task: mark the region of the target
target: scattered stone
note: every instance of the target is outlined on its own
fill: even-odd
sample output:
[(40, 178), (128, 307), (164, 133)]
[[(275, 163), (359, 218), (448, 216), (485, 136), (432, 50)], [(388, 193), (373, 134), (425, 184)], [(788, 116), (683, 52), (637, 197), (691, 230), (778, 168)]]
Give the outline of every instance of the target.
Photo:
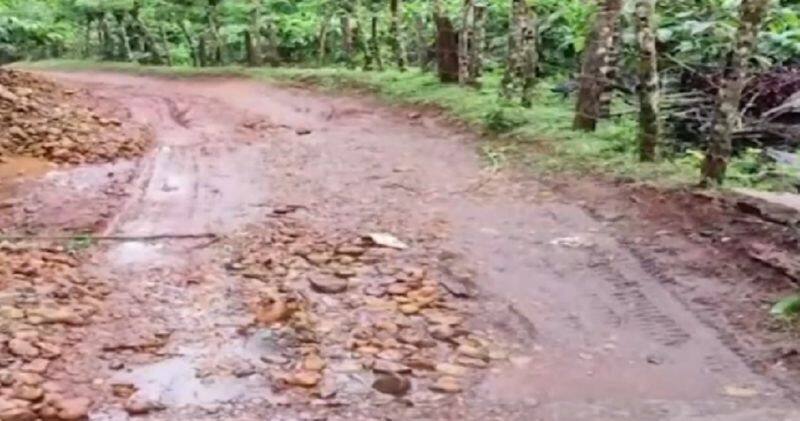
[(14, 390), (13, 397), (19, 399), (33, 402), (41, 399), (44, 394), (43, 390), (39, 387), (25, 384), (22, 384), (15, 387)]
[(289, 359), (283, 356), (279, 355), (275, 355), (269, 354), (271, 355), (265, 355), (260, 358), (263, 362), (270, 364), (283, 365), (288, 363)]
[(291, 374), (286, 378), (286, 382), (291, 385), (296, 386), (308, 388), (314, 387), (322, 380), (322, 376), (319, 372), (315, 371), (304, 370), (300, 370)]
[(123, 362), (119, 360), (114, 360), (109, 363), (109, 369), (117, 371), (122, 370), (125, 366), (124, 362)]
[(295, 133), (300, 136), (303, 136), (311, 134), (313, 132), (309, 129), (305, 128), (299, 128), (295, 130)]
[(329, 399), (335, 397), (338, 392), (339, 387), (335, 381), (326, 377), (319, 386), (317, 394), (321, 399)]
[(88, 419), (88, 415), (91, 404), (91, 400), (87, 398), (76, 398), (59, 401), (56, 406), (59, 409), (58, 414), (58, 419), (66, 421), (76, 421)]
[(312, 289), (317, 292), (327, 294), (338, 294), (346, 291), (348, 287), (348, 283), (345, 279), (333, 278), (326, 278), (315, 277), (308, 279)]
[(323, 370), (326, 366), (326, 361), (316, 354), (311, 354), (304, 359), (303, 363), (303, 367), (305, 370), (314, 371), (318, 372)]
[(167, 408), (160, 400), (160, 398), (149, 396), (141, 392), (136, 392), (126, 401), (124, 408), (127, 413), (131, 415), (142, 415), (157, 411), (161, 411)]
[(11, 408), (0, 411), (0, 420), (7, 421), (34, 421), (38, 419), (37, 415), (32, 412), (29, 408), (25, 407), (17, 407), (15, 408)]
[(406, 377), (395, 374), (382, 374), (377, 377), (373, 383), (372, 387), (379, 392), (395, 396), (403, 396), (409, 392), (411, 388), (411, 382)]
[(23, 339), (17, 338), (10, 340), (8, 345), (10, 352), (14, 355), (24, 358), (29, 359), (33, 359), (39, 356), (40, 352), (38, 348)]
[(27, 311), (27, 318), (31, 324), (57, 324), (80, 325), (84, 324), (85, 320), (81, 316), (76, 313), (74, 309), (67, 307), (60, 307), (50, 308), (43, 308), (31, 309)]
[(474, 368), (483, 369), (487, 368), (490, 364), (485, 360), (461, 355), (456, 358), (456, 362), (461, 365)]
[(449, 376), (443, 376), (438, 379), (435, 383), (430, 386), (430, 389), (435, 392), (444, 393), (459, 393), (463, 390), (459, 380), (453, 377)]
[(408, 373), (411, 371), (410, 368), (402, 364), (396, 362), (383, 360), (376, 360), (372, 367), (373, 371), (377, 373), (388, 374), (397, 374)]
[(459, 365), (448, 363), (440, 363), (435, 365), (435, 369), (436, 371), (445, 375), (452, 376), (462, 376), (467, 374), (468, 370), (464, 367)]
[(378, 246), (400, 250), (406, 250), (409, 246), (405, 243), (400, 240), (396, 237), (390, 234), (384, 233), (370, 233), (364, 238), (370, 241), (374, 244)]
[(24, 371), (38, 374), (42, 374), (46, 372), (50, 362), (48, 359), (38, 358), (23, 366), (22, 369)]
[(416, 314), (420, 312), (420, 307), (416, 304), (412, 303), (408, 303), (406, 304), (400, 305), (398, 309), (402, 313), (406, 315), (412, 315)]
[(487, 351), (479, 347), (467, 344), (463, 344), (458, 347), (457, 352), (462, 355), (468, 357), (485, 361), (489, 361), (489, 356)]

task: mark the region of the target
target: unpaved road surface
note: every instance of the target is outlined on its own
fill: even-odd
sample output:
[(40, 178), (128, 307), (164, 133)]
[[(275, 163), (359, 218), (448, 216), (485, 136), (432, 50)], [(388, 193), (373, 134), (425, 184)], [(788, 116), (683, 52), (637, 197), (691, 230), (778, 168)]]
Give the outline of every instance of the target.
[[(130, 118), (153, 128), (157, 145), (139, 162), (60, 172), (53, 179), (88, 190), (118, 177), (127, 180), (127, 191), (105, 209), (104, 234), (116, 236), (167, 236), (159, 239), (102, 243), (83, 264), (83, 270), (111, 284), (102, 309), (47, 374), (93, 400), (92, 420), (426, 419), (586, 421), (615, 420), (800, 420), (791, 387), (770, 372), (758, 371), (728, 339), (737, 333), (716, 328), (682, 300), (620, 240), (613, 227), (534, 180), (518, 180), (482, 170), (473, 135), (449, 128), (436, 116), (388, 108), (369, 100), (327, 96), (298, 88), (276, 88), (238, 79), (174, 80), (94, 73), (50, 75), (128, 110)], [(383, 233), (405, 244), (376, 244), (369, 233)]]

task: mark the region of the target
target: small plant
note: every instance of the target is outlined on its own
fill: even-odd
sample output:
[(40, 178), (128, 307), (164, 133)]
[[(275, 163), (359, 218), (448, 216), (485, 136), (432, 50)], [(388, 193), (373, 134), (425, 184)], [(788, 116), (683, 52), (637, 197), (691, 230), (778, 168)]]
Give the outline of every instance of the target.
[(91, 235), (87, 234), (83, 234), (72, 237), (74, 238), (70, 239), (67, 245), (67, 249), (70, 251), (79, 251), (87, 249), (93, 245), (94, 241)]
[(526, 122), (525, 116), (523, 114), (518, 108), (503, 104), (496, 104), (484, 114), (484, 123), (487, 129), (495, 133), (506, 133), (523, 126)]
[(797, 317), (800, 312), (800, 294), (796, 294), (785, 298), (776, 303), (769, 312), (774, 316), (785, 319), (792, 319)]

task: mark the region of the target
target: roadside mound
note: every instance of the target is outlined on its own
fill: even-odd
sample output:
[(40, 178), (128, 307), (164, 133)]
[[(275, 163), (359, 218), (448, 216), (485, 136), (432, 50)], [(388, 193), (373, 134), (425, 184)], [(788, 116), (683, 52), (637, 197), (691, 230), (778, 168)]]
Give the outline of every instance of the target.
[(66, 89), (47, 79), (33, 74), (7, 69), (0, 69), (0, 159), (11, 156), (28, 156), (66, 164), (102, 163), (120, 159), (129, 159), (142, 155), (150, 142), (151, 137), (145, 128), (119, 119), (108, 113), (96, 111), (87, 104), (91, 102), (78, 91)]

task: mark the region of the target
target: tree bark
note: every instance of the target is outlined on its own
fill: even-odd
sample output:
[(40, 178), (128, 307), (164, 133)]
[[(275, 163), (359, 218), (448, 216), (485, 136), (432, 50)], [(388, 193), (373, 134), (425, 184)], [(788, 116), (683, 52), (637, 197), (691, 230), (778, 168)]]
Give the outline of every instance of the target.
[(501, 82), (501, 94), (504, 98), (509, 100), (517, 96), (522, 88), (522, 83), (524, 59), (524, 37), (526, 22), (527, 7), (524, 0), (511, 0), (511, 6), (509, 20), (508, 49), (506, 67), (503, 78)]
[(248, 65), (255, 67), (260, 66), (262, 63), (261, 46), (259, 41), (260, 39), (261, 2), (260, 0), (252, 0), (250, 26), (248, 30), (247, 42), (246, 47), (247, 47)]
[(371, 16), (371, 27), (370, 50), (371, 50), (370, 59), (371, 63), (370, 68), (371, 68), (373, 64), (378, 71), (384, 71), (383, 63), (381, 55), (380, 41), (380, 37), (378, 25), (379, 21), (377, 16)]
[(473, 6), (473, 17), (472, 40), (470, 44), (469, 75), (469, 79), (474, 83), (482, 76), (484, 61), (484, 51), (486, 43), (486, 29), (487, 7), (482, 4)]
[(114, 52), (113, 39), (110, 28), (108, 20), (108, 14), (104, 14), (100, 20), (99, 30), (102, 35), (102, 57), (107, 60), (114, 58)]
[(639, 84), (638, 89), (640, 109), (639, 114), (639, 130), (638, 139), (640, 160), (645, 161), (655, 161), (660, 132), (659, 121), (659, 79), (657, 62), (656, 39), (654, 26), (655, 0), (638, 0), (636, 6), (636, 26), (638, 45), (639, 64), (638, 68)]
[(598, 115), (599, 119), (608, 119), (611, 114), (611, 106), (617, 86), (616, 82), (619, 72), (619, 65), (622, 53), (622, 25), (617, 24), (614, 33), (614, 37), (611, 42), (611, 46), (605, 60), (605, 64), (601, 69), (602, 80), (606, 81), (603, 91), (600, 96), (599, 110)]
[(390, 0), (390, 11), (391, 17), (389, 34), (390, 38), (390, 43), (395, 60), (396, 63), (400, 71), (406, 71), (406, 50), (404, 36), (402, 29), (401, 21), (402, 7), (401, 0)]
[(206, 17), (210, 32), (214, 40), (215, 45), (214, 52), (214, 56), (215, 64), (224, 64), (227, 55), (226, 51), (226, 47), (219, 32), (218, 15), (218, 5), (223, 0), (209, 0), (207, 10), (207, 15)]
[(280, 64), (281, 58), (279, 50), (279, 43), (275, 28), (275, 23), (270, 19), (263, 28), (261, 35), (265, 37), (266, 41), (266, 58), (269, 65), (275, 67)]
[(461, 28), (459, 34), (458, 50), (459, 72), (459, 84), (463, 85), (472, 83), (470, 68), (470, 45), (472, 42), (472, 26), (474, 11), (474, 0), (464, 0), (462, 8), (462, 13)]
[(127, 62), (132, 60), (133, 55), (130, 47), (130, 43), (126, 27), (127, 20), (127, 15), (123, 13), (121, 14), (117, 14), (115, 17), (117, 24), (117, 32), (119, 47), (119, 56), (122, 60)]
[(609, 82), (606, 77), (608, 71), (607, 66), (609, 62), (609, 54), (613, 47), (616, 29), (618, 24), (623, 2), (622, 0), (604, 0), (595, 20), (584, 56), (579, 83), (578, 97), (573, 128), (586, 131), (595, 131), (600, 112), (600, 98)]
[(323, 17), (323, 19), (320, 23), (320, 28), (318, 38), (318, 64), (322, 65), (326, 62), (327, 48), (327, 38), (331, 16), (328, 12)]
[(340, 22), (342, 34), (342, 48), (345, 61), (348, 68), (353, 68), (355, 64), (353, 56), (353, 31), (351, 19), (349, 15), (340, 16)]
[(532, 107), (532, 102), (533, 90), (537, 81), (537, 70), (539, 59), (537, 46), (538, 38), (538, 25), (536, 13), (531, 7), (526, 12), (524, 20), (524, 26), (522, 31), (523, 41), (522, 49), (523, 53), (522, 74), (522, 85), (521, 104), (525, 107)]
[(190, 25), (188, 21), (184, 20), (180, 26), (183, 34), (188, 46), (189, 46), (194, 66), (197, 67), (202, 67), (202, 62), (200, 57), (199, 46), (197, 42), (193, 39), (189, 25)]
[(429, 46), (425, 19), (423, 15), (417, 15), (415, 19), (416, 25), (416, 47), (417, 63), (422, 71), (426, 71), (429, 70), (430, 61), (428, 52), (429, 50)]
[(748, 63), (756, 47), (757, 38), (764, 16), (769, 5), (769, 0), (742, 0), (740, 15), (740, 24), (737, 35), (735, 48), (732, 53), (729, 67), (719, 89), (713, 127), (705, 160), (702, 170), (703, 184), (721, 183), (724, 179), (730, 157), (732, 153), (732, 135), (739, 121), (742, 92), (744, 88)]

